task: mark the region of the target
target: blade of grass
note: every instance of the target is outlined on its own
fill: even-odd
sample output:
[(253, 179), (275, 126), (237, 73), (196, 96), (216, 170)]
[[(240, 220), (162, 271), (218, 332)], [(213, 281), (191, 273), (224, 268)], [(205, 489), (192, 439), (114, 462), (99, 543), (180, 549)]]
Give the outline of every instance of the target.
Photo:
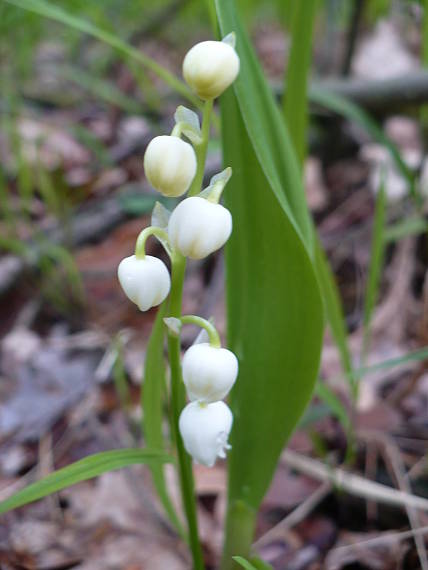
[(416, 193), (415, 182), (415, 176), (403, 160), (397, 147), (385, 134), (371, 116), (357, 105), (344, 97), (334, 94), (316, 86), (311, 86), (309, 93), (309, 99), (314, 103), (342, 116), (359, 125), (375, 140), (386, 148), (390, 154), (398, 170), (407, 182), (409, 189), (409, 194), (419, 202), (419, 198)]
[(324, 251), (318, 240), (315, 259), (318, 279), (322, 294), (325, 310), (331, 333), (338, 349), (343, 370), (352, 388), (352, 373), (353, 369), (351, 352), (349, 346), (345, 319), (341, 300), (337, 285), (329, 263)]
[(327, 384), (321, 381), (316, 384), (315, 393), (330, 409), (333, 414), (339, 420), (343, 427), (346, 432), (350, 431), (351, 426), (349, 414), (347, 410), (340, 400)]
[(103, 473), (123, 468), (135, 464), (149, 464), (171, 462), (172, 458), (162, 452), (151, 450), (129, 449), (116, 450), (103, 452), (89, 456), (57, 471), (19, 491), (7, 499), (0, 503), (0, 514), (4, 513), (13, 509), (35, 501), (78, 483), (95, 477)]
[(128, 113), (135, 114), (140, 114), (142, 110), (142, 105), (136, 100), (128, 96), (119, 89), (112, 82), (96, 76), (83, 70), (76, 66), (64, 66), (57, 68), (56, 72), (60, 77), (77, 84), (83, 89), (100, 99)]
[[(143, 414), (143, 423), (142, 427), (148, 447), (164, 450), (166, 446), (162, 431), (163, 409), (164, 396), (166, 389), (166, 373), (164, 353), (164, 334), (165, 330), (163, 319), (166, 314), (167, 304), (164, 302), (159, 309), (146, 350), (144, 370), (144, 381), (141, 393), (141, 403)], [(160, 500), (170, 520), (183, 539), (187, 540), (186, 534), (173, 505), (167, 489), (163, 465), (151, 465), (151, 471), (154, 485)]]
[(257, 568), (247, 560), (240, 556), (234, 556), (233, 559), (236, 562), (243, 568), (246, 570), (257, 570)]
[(383, 263), (385, 248), (384, 232), (385, 230), (386, 205), (386, 195), (384, 181), (382, 180), (377, 196), (376, 201), (373, 225), (371, 253), (367, 283), (365, 295), (363, 319), (363, 336), (361, 356), (361, 361), (364, 365), (369, 349), (371, 332), (370, 327), (371, 321), (379, 290), (380, 280)]
[(169, 87), (193, 103), (196, 107), (201, 107), (201, 101), (191, 93), (187, 86), (166, 69), (134, 47), (130, 45), (117, 36), (92, 24), (92, 23), (67, 12), (60, 7), (45, 0), (2, 0), (8, 3), (50, 19), (61, 23), (69, 27), (92, 36), (117, 50), (125, 56), (135, 60), (147, 69), (151, 71), (161, 78)]
[(408, 353), (403, 356), (386, 360), (376, 364), (359, 368), (354, 370), (353, 374), (356, 379), (359, 379), (369, 374), (375, 373), (383, 370), (387, 370), (391, 368), (413, 362), (417, 362), (428, 359), (428, 346), (415, 351)]
[(428, 231), (428, 222), (425, 218), (419, 217), (410, 217), (393, 224), (392, 224), (385, 228), (384, 237), (385, 243), (398, 241), (406, 237), (423, 233)]
[(307, 86), (308, 78), (311, 62), (312, 38), (314, 22), (317, 10), (318, 0), (306, 0), (302, 2), (294, 2), (293, 7), (293, 12), (291, 30), (291, 47), (285, 81), (283, 104), (283, 113), (300, 165), (304, 164), (306, 153), (306, 140), (308, 117)]

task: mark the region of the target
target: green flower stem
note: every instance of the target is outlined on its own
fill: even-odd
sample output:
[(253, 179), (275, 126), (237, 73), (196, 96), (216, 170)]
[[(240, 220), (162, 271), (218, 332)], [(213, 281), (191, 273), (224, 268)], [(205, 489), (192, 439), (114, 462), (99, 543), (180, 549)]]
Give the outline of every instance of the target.
[(169, 237), (167, 233), (164, 229), (154, 226), (150, 226), (141, 231), (138, 237), (136, 242), (135, 253), (136, 258), (141, 260), (145, 258), (145, 244), (148, 238), (152, 235), (158, 237), (160, 241), (171, 258), (170, 252), (163, 242), (169, 243)]
[(242, 567), (233, 560), (233, 556), (241, 556), (247, 559), (250, 558), (251, 545), (253, 541), (256, 521), (256, 511), (252, 508), (242, 501), (237, 501), (229, 506), (226, 523), (225, 536), (225, 544), (221, 563), (220, 570), (237, 570)]
[(209, 322), (209, 321), (198, 316), (191, 315), (181, 316), (181, 323), (184, 324), (195, 325), (201, 328), (205, 329), (208, 334), (211, 347), (220, 348), (221, 344), (220, 338), (218, 332), (212, 323)]
[(182, 123), (176, 123), (174, 127), (171, 132), (171, 136), (181, 137), (182, 127)]
[(202, 135), (202, 140), (200, 144), (194, 146), (197, 159), (197, 171), (190, 188), (188, 194), (189, 197), (194, 196), (200, 192), (202, 187), (205, 165), (208, 144), (210, 131), (210, 124), (213, 105), (213, 99), (205, 101), (203, 110), (202, 127), (201, 131)]
[[(168, 332), (168, 347), (171, 378), (172, 424), (174, 440), (176, 444), (178, 459), (178, 467), (182, 499), (188, 525), (190, 547), (192, 552), (194, 570), (203, 570), (204, 568), (201, 546), (199, 541), (193, 476), (191, 460), (184, 448), (178, 425), (180, 413), (185, 404), (185, 397), (184, 384), (182, 380), (180, 356), (180, 338)], [(174, 252), (171, 259), (172, 263), (172, 278), (169, 316), (177, 318), (181, 318), (182, 295), (186, 263), (186, 259), (179, 252)]]

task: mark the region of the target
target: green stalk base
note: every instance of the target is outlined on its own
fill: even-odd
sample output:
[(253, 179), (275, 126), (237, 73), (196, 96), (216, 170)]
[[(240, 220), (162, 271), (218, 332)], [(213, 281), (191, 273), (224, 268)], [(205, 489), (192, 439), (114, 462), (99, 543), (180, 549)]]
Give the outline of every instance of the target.
[(238, 563), (233, 560), (233, 556), (240, 556), (249, 559), (255, 529), (257, 512), (241, 500), (229, 505), (226, 522), (224, 550), (220, 570), (238, 570), (243, 568)]

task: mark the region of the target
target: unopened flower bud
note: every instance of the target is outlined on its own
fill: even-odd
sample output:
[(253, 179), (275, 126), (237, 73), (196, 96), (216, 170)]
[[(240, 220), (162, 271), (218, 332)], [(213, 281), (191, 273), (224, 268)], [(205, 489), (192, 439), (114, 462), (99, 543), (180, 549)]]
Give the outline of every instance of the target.
[(236, 380), (238, 372), (238, 362), (236, 356), (230, 351), (224, 348), (220, 348), (214, 347), (207, 343), (201, 343), (191, 346), (186, 352), (183, 359), (183, 380), (185, 384), (189, 398), (201, 402), (209, 403), (224, 399), (232, 387)]
[(197, 165), (196, 155), (193, 146), (176, 136), (163, 135), (154, 138), (147, 147), (144, 158), (144, 167), (146, 176), (151, 185), (162, 194), (169, 197), (175, 197), (180, 196), (188, 190), (196, 173)]
[(152, 256), (145, 256), (144, 259), (139, 259), (133, 255), (122, 260), (119, 265), (118, 270), (118, 278), (122, 288), (127, 297), (138, 306), (141, 311), (146, 311), (152, 307), (159, 305), (168, 295), (170, 288), (170, 276), (167, 268), (161, 260)]
[(232, 413), (228, 407), (224, 402), (220, 401), (208, 404), (201, 404), (198, 402), (190, 402), (183, 410), (179, 419), (179, 427), (185, 448), (189, 454), (193, 457), (196, 462), (211, 467), (214, 465), (217, 457), (225, 458), (226, 452), (230, 447), (227, 442), (232, 427), (233, 419)]
[(219, 41), (204, 41), (191, 48), (185, 57), (183, 64), (183, 75), (185, 80), (190, 87), (201, 99), (206, 100), (215, 98), (222, 94), (225, 90), (235, 79), (238, 74), (240, 65), (239, 57), (233, 47), (227, 43)]
[(168, 231), (171, 245), (184, 255), (193, 259), (202, 259), (223, 246), (231, 234), (232, 228), (232, 218), (230, 212), (220, 204), (216, 204), (200, 197), (191, 197), (184, 200), (174, 209), (169, 220)]

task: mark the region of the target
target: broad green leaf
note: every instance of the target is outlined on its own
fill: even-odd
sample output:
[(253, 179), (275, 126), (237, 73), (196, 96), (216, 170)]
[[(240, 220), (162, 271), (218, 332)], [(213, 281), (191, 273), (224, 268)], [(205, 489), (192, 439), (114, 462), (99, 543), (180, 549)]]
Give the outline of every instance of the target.
[(241, 60), (240, 75), (233, 88), (222, 97), (222, 130), (225, 166), (231, 166), (234, 173), (224, 193), (224, 198), (234, 217), (234, 229), (226, 250), (228, 337), (231, 348), (239, 356), (240, 374), (233, 391), (231, 402), (234, 413), (234, 426), (231, 439), (232, 449), (229, 460), (229, 489), (230, 505), (240, 501), (253, 509), (257, 509), (270, 483), (280, 454), (310, 399), (318, 369), (323, 326), (322, 302), (311, 259), (312, 243), (311, 227), (296, 159), (280, 114), (270, 93), (247, 37), (236, 15), (233, 1), (220, 0), (216, 2), (222, 37), (234, 30), (237, 37), (236, 48)]
[(403, 160), (397, 147), (393, 141), (386, 135), (370, 115), (350, 100), (337, 94), (334, 94), (319, 87), (312, 86), (309, 93), (309, 97), (312, 102), (317, 104), (338, 114), (359, 125), (376, 141), (388, 150), (398, 170), (406, 180), (409, 186), (409, 193), (415, 197), (415, 176)]
[[(141, 404), (143, 412), (143, 427), (146, 443), (149, 448), (164, 450), (166, 446), (162, 430), (163, 416), (163, 407), (166, 388), (166, 374), (164, 352), (164, 330), (163, 321), (167, 305), (165, 301), (159, 309), (146, 350)], [(185, 536), (184, 530), (175, 510), (168, 493), (163, 465), (154, 464), (150, 466), (153, 479), (153, 483), (164, 508), (171, 521), (183, 537)]]
[[(260, 67), (248, 38), (237, 16), (234, 1), (216, 0), (217, 13), (222, 37), (233, 31), (236, 35), (236, 47), (241, 63), (239, 75), (233, 85), (242, 117), (256, 157), (270, 188), (274, 193), (277, 201), (308, 250), (312, 255), (313, 241), (312, 225), (304, 197), (300, 168), (280, 112)], [(236, 171), (232, 162), (233, 171), (236, 177)], [(269, 224), (269, 218), (264, 221)]]
[(343, 308), (339, 292), (336, 283), (335, 278), (331, 270), (330, 265), (321, 244), (317, 241), (315, 260), (320, 288), (321, 288), (324, 306), (331, 333), (339, 351), (342, 367), (350, 383), (352, 383), (352, 360), (351, 353), (349, 348), (347, 332)]
[(0, 503), (0, 514), (40, 499), (80, 482), (88, 480), (108, 471), (117, 470), (135, 464), (150, 464), (172, 462), (172, 458), (162, 452), (144, 449), (120, 449), (100, 453), (89, 456), (55, 472), (19, 491)]
[(308, 75), (311, 62), (312, 40), (313, 27), (317, 9), (318, 0), (306, 0), (302, 2), (294, 2), (291, 30), (291, 47), (285, 79), (286, 86), (283, 99), (283, 110), (286, 123), (300, 164), (304, 163), (306, 152), (307, 121), (308, 117), (307, 88)]
[(370, 340), (370, 325), (373, 312), (378, 294), (385, 250), (385, 242), (384, 237), (386, 209), (386, 196), (384, 183), (382, 180), (377, 196), (374, 216), (372, 238), (371, 252), (367, 283), (364, 302), (363, 327), (362, 363), (364, 363), (368, 351)]
[(5, 2), (61, 23), (69, 27), (92, 36), (105, 43), (118, 51), (124, 56), (136, 61), (144, 67), (157, 75), (163, 80), (173, 89), (197, 106), (201, 106), (199, 99), (193, 95), (184, 83), (179, 80), (165, 68), (160, 65), (153, 59), (145, 55), (138, 49), (127, 43), (117, 36), (103, 29), (98, 27), (90, 22), (75, 15), (69, 13), (58, 5), (51, 3), (46, 0), (4, 0)]

